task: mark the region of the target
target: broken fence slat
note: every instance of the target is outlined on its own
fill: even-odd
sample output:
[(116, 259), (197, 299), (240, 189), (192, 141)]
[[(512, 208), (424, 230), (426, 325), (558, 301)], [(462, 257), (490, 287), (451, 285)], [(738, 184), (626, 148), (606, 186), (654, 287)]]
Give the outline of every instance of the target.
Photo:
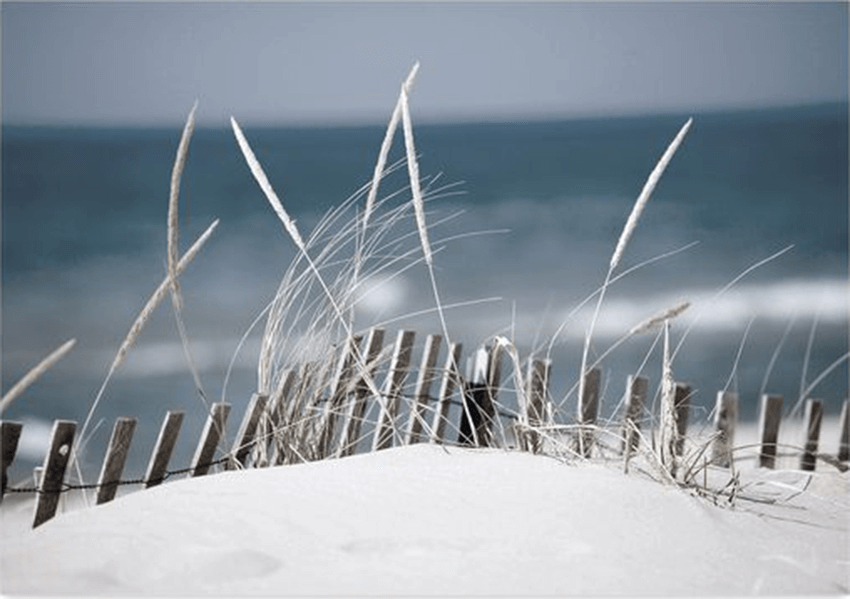
[(46, 456), (39, 485), (39, 492), (36, 499), (33, 528), (39, 526), (55, 516), (64, 481), (65, 473), (70, 457), (77, 423), (72, 421), (56, 420), (52, 428), (50, 448)]
[(255, 435), (260, 419), (266, 408), (268, 401), (268, 396), (264, 394), (260, 394), (254, 393), (247, 408), (236, 437), (231, 453), (231, 459), (226, 464), (226, 469), (234, 469), (238, 467), (244, 467), (247, 458), (253, 446)]
[(0, 502), (5, 494), (6, 487), (8, 482), (7, 471), (13, 462), (15, 458), (21, 433), (24, 424), (18, 422), (4, 421), (0, 425), (0, 443), (2, 446), (2, 463), (0, 463), (0, 470), (2, 473), (2, 489), (0, 489)]
[(724, 467), (728, 467), (732, 465), (735, 430), (738, 416), (739, 397), (737, 393), (728, 391), (718, 391), (717, 395), (714, 420), (715, 438), (712, 445), (712, 456), (711, 460), (713, 464)]
[(192, 461), (190, 476), (195, 477), (207, 474), (214, 460), (216, 450), (219, 442), (223, 436), (227, 420), (232, 406), (228, 403), (220, 402), (214, 404), (206, 421), (196, 452)]
[(107, 449), (98, 481), (98, 490), (96, 500), (97, 505), (114, 500), (121, 477), (137, 423), (137, 418), (119, 417), (115, 423)]
[(594, 438), (594, 432), (588, 429), (596, 424), (598, 413), (598, 401), (601, 382), (601, 369), (594, 368), (585, 373), (585, 382), (582, 395), (579, 399), (577, 410), (578, 423), (580, 426), (577, 438), (577, 452), (584, 457), (590, 457)]
[(639, 440), (638, 432), (640, 428), (640, 416), (647, 399), (649, 383), (648, 378), (644, 376), (628, 375), (626, 384), (625, 403), (625, 412), (623, 428), (623, 441), (622, 448), (623, 454), (629, 457), (637, 447)]
[[(528, 424), (531, 430), (540, 426), (545, 422), (546, 406), (548, 391), (548, 383), (551, 373), (551, 360), (535, 359), (528, 364), (527, 383), (527, 395), (528, 401), (527, 412)], [(520, 431), (519, 439), (520, 447), (533, 453), (539, 453), (542, 449), (542, 441), (539, 433), (533, 430)]]
[(164, 419), (151, 456), (145, 477), (145, 487), (149, 488), (160, 484), (166, 476), (168, 465), (179, 435), (184, 416), (184, 412), (174, 411), (168, 411)]

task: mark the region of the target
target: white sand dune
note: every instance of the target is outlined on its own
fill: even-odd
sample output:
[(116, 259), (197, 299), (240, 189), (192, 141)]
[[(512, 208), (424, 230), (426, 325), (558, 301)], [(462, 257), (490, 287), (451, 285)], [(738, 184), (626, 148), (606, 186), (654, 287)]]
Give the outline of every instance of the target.
[(734, 507), (722, 507), (673, 486), (661, 484), (635, 468), (625, 476), (616, 465), (566, 464), (552, 458), (497, 450), (472, 450), (416, 445), (343, 459), (267, 469), (232, 472), (170, 483), (147, 491), (128, 494), (109, 504), (65, 513), (33, 531), (15, 527), (15, 509), (3, 510), (2, 587), (3, 594), (170, 595), (186, 594), (251, 595), (654, 595), (846, 594), (850, 585), (848, 546), (848, 474), (826, 467), (811, 475), (799, 471), (750, 469)]

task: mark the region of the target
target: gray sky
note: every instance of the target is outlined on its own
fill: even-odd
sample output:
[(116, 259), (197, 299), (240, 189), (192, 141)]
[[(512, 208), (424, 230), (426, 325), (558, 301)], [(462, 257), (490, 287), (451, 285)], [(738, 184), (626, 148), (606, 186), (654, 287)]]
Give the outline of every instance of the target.
[(508, 119), (696, 110), (847, 100), (847, 4), (733, 3), (484, 3), (312, 3), (241, 2), (221, 3), (2, 3), (2, 111), (4, 123), (159, 124), (180, 125), (194, 100), (200, 99), (199, 122), (225, 126), (231, 113), (244, 123), (343, 122), (384, 122), (392, 110), (400, 83), (416, 59), (423, 63), (411, 103), (417, 120)]

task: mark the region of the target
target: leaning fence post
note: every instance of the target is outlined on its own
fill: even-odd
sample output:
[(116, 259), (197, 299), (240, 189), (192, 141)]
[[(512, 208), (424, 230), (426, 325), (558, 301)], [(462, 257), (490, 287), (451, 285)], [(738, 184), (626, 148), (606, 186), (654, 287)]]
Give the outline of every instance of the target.
[(76, 430), (77, 423), (72, 421), (56, 420), (52, 428), (50, 448), (46, 456), (36, 501), (33, 529), (54, 517), (62, 490), (65, 473), (70, 457), (73, 440)]
[(837, 458), (840, 462), (845, 462), (850, 461), (850, 405), (850, 399), (845, 399), (842, 408), (840, 420), (840, 435), (839, 448)]
[(97, 505), (108, 502), (114, 499), (121, 476), (137, 422), (135, 418), (120, 417), (116, 420), (105, 456), (98, 482), (98, 490), (96, 500)]
[(261, 416), (264, 412), (268, 401), (268, 395), (254, 393), (252, 396), (236, 436), (231, 452), (231, 459), (227, 461), (225, 465), (226, 469), (234, 469), (238, 467), (244, 467), (248, 455), (253, 447), (256, 432)]
[(816, 467), (817, 453), (820, 432), (823, 413), (823, 403), (821, 399), (809, 399), (806, 400), (805, 412), (806, 432), (805, 449), (801, 457), (800, 469), (806, 471), (814, 471)]
[(719, 391), (717, 395), (714, 419), (715, 437), (712, 447), (712, 463), (726, 468), (732, 464), (732, 459), (735, 431), (738, 414), (738, 394), (731, 391)]
[(425, 423), (425, 412), (430, 401), (430, 392), (436, 373), (435, 367), (441, 344), (442, 336), (438, 334), (431, 334), (426, 338), (414, 393), (414, 400), (410, 409), (406, 439), (406, 444), (419, 443), (422, 430)]
[(366, 382), (367, 377), (373, 379), (378, 365), (378, 361), (383, 345), (385, 329), (371, 328), (366, 341), (366, 351), (362, 358), (363, 364), (356, 367), (357, 377), (354, 386), (354, 398), (350, 405), (346, 422), (342, 429), (343, 433), (337, 449), (337, 455), (341, 457), (353, 454), (356, 448), (365, 414), (370, 387)]
[(640, 415), (647, 397), (649, 382), (648, 377), (642, 376), (628, 375), (626, 384), (625, 407), (622, 450), (624, 456), (629, 457), (638, 445), (639, 439), (637, 432), (640, 428)]
[(761, 410), (759, 428), (759, 436), (761, 445), (761, 449), (759, 457), (759, 466), (767, 468), (774, 469), (776, 459), (778, 434), (780, 425), (783, 399), (781, 395), (775, 395), (763, 394), (761, 404)]
[(16, 453), (21, 432), (23, 427), (22, 423), (7, 421), (3, 421), (0, 425), (0, 436), (2, 439), (2, 463), (0, 463), (0, 470), (2, 470), (2, 490), (0, 490), (0, 501), (2, 501), (8, 483), (7, 470), (14, 460)]
[(520, 447), (536, 454), (542, 450), (542, 441), (539, 433), (534, 429), (542, 424), (545, 418), (545, 405), (548, 392), (548, 383), (551, 372), (551, 360), (535, 359), (529, 363), (527, 379), (527, 396), (528, 400), (527, 415), (529, 430), (519, 432)]
[(190, 476), (195, 477), (207, 474), (212, 464), (216, 449), (225, 429), (226, 423), (231, 407), (229, 403), (220, 402), (214, 404), (207, 419), (197, 448), (191, 464)]
[(590, 428), (596, 423), (598, 412), (598, 400), (601, 377), (601, 372), (599, 368), (593, 368), (584, 374), (585, 382), (582, 395), (579, 399), (577, 412), (579, 428), (577, 439), (577, 449), (579, 454), (584, 457), (590, 457), (594, 434)]
[(675, 455), (679, 457), (683, 455), (685, 441), (686, 437), (689, 414), (689, 408), (691, 392), (691, 388), (688, 384), (676, 383), (675, 388), (675, 398), (674, 402), (676, 418), (676, 431), (677, 433), (675, 447)]
[(145, 488), (149, 488), (160, 484), (165, 478), (169, 461), (176, 443), (185, 413), (168, 411), (163, 422), (150, 459), (145, 478)]
[(392, 447), (400, 401), (400, 392), (406, 376), (410, 362), (412, 348), (415, 336), (415, 331), (401, 330), (398, 334), (394, 351), (390, 364), (386, 379), (383, 404), (380, 411), (378, 422), (373, 440), (373, 451)]
[(432, 422), (430, 443), (443, 443), (445, 435), (451, 401), (455, 388), (461, 385), (460, 375), (458, 371), (462, 353), (462, 343), (450, 343), (446, 358), (437, 401)]

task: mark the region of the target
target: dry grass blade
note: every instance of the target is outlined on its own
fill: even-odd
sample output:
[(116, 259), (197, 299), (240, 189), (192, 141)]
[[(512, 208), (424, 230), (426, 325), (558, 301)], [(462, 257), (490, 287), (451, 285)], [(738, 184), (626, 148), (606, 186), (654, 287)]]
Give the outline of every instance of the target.
[(194, 128), (194, 117), (198, 104), (197, 100), (191, 110), (182, 133), (172, 171), (170, 187), (170, 194), (168, 211), (167, 242), (167, 256), (168, 272), (172, 279), (172, 287), (177, 307), (182, 306), (176, 271), (179, 258), (179, 236), (178, 218), (179, 213), (178, 206), (180, 183), (188, 154), (189, 144)]
[[(111, 378), (123, 361), (155, 309), (167, 295), (171, 287), (172, 276), (166, 275), (165, 279), (159, 285), (140, 312), (122, 343), (116, 355), (88, 413), (78, 438), (82, 439), (93, 414), (96, 409)], [(216, 219), (195, 242), (177, 264), (176, 274), (179, 276), (185, 270), (208, 240), (220, 222)]]
[(408, 102), (407, 91), (403, 86), (401, 93), (401, 100), (405, 145), (416, 221), (426, 262), (430, 268), (433, 264), (433, 259), (425, 221), (424, 202), (421, 189), (418, 162), (416, 158), (416, 153)]
[(70, 351), (76, 343), (76, 339), (71, 339), (55, 350), (28, 372), (4, 394), (0, 400), (0, 414), (2, 414), (14, 400), (18, 397), (50, 368)]
[[(401, 103), (401, 98), (399, 98), (386, 131), (379, 153), (373, 176), (372, 182), (366, 202), (363, 220), (363, 229), (365, 231), (371, 216), (377, 196), (380, 182), (384, 174), (385, 166), (392, 143), (401, 115), (402, 108)], [(403, 90), (408, 93), (412, 87), (419, 68), (419, 62), (415, 63), (403, 85)]]
[(675, 306), (664, 311), (648, 319), (637, 325), (630, 330), (629, 335), (633, 335), (642, 334), (651, 330), (661, 325), (666, 321), (675, 318), (685, 311), (691, 304), (687, 301), (682, 301)]
[(271, 185), (259, 162), (253, 152), (236, 120), (231, 116), (231, 124), (239, 146), (253, 175), (270, 203), (273, 209), (280, 219), (288, 233), (293, 239), (299, 249), (305, 252), (305, 245), (293, 219), (289, 216)]
[(629, 216), (626, 224), (622, 232), (610, 262), (609, 269), (614, 270), (621, 259), (626, 246), (634, 230), (648, 200), (669, 163), (691, 126), (693, 120), (691, 117), (683, 126), (666, 150), (648, 178)]

